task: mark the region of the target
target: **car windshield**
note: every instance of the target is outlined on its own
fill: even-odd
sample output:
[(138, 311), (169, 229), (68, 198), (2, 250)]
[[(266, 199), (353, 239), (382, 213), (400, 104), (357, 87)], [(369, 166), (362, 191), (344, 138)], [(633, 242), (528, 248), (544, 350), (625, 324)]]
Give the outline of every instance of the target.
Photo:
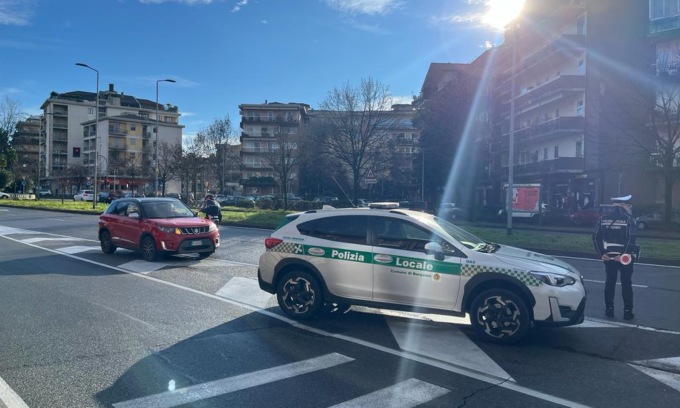
[(147, 218), (163, 219), (168, 218), (188, 218), (197, 216), (187, 206), (180, 202), (159, 201), (157, 202), (145, 202), (141, 204), (144, 213)]
[(463, 229), (449, 222), (442, 218), (435, 216), (423, 217), (420, 219), (427, 224), (436, 232), (446, 234), (470, 249), (481, 252), (494, 252), (501, 246), (486, 241)]

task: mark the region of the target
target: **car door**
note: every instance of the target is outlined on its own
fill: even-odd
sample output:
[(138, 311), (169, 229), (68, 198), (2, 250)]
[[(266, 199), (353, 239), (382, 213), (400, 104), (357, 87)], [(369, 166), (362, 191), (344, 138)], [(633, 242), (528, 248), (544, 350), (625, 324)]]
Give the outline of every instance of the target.
[[(372, 217), (371, 228), (372, 232), (374, 281), (373, 288), (373, 301), (451, 310), (456, 304), (460, 283), (461, 258), (453, 246), (424, 228), (408, 220), (391, 217)], [(436, 260), (434, 256), (425, 254), (425, 245), (429, 242), (439, 242), (445, 248), (449, 248), (448, 254), (443, 261)]]
[(368, 216), (361, 216), (348, 215), (319, 218), (302, 223), (297, 226), (298, 231), (305, 237), (304, 244), (298, 247), (307, 260), (315, 266), (321, 274), (327, 287), (331, 294), (345, 298), (367, 300), (371, 300), (373, 288), (373, 271), (371, 253), (373, 248), (367, 243)]

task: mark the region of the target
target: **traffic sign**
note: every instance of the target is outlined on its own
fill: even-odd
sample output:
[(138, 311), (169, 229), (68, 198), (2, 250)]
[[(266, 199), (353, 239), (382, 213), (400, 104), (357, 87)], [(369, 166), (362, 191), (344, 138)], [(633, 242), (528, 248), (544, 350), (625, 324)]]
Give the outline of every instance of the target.
[(365, 175), (364, 178), (364, 183), (367, 184), (377, 184), (377, 179), (373, 173), (371, 169), (369, 169)]
[(92, 181), (88, 180), (87, 179), (86, 184), (88, 187), (91, 186), (91, 182)]

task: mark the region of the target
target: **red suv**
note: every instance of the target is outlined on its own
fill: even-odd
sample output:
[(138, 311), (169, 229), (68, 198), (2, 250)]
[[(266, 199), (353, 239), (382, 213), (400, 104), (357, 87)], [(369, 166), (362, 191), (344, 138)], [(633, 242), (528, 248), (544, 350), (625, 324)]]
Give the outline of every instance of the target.
[(210, 256), (221, 243), (218, 228), (212, 221), (198, 217), (192, 210), (179, 200), (172, 198), (121, 198), (113, 202), (99, 218), (99, 238), (102, 251), (107, 254), (113, 254), (118, 247), (134, 250), (139, 250), (146, 261), (155, 261), (164, 255), (196, 253), (202, 258)]

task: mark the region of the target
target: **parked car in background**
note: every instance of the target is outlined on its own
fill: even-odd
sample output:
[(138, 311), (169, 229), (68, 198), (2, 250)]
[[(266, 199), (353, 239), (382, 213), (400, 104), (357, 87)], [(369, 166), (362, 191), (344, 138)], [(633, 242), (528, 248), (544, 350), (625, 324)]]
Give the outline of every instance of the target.
[(80, 190), (77, 194), (73, 196), (73, 200), (76, 201), (93, 201), (94, 199), (94, 190)]
[(175, 193), (171, 192), (166, 194), (166, 197), (173, 198), (177, 198), (175, 199), (181, 200), (181, 194), (179, 193)]
[(638, 217), (635, 219), (638, 230), (645, 230), (649, 228), (680, 228), (680, 209), (674, 209), (672, 212), (672, 216), (671, 223), (667, 224), (664, 220), (664, 214), (662, 210), (652, 212)]
[(246, 207), (250, 208), (255, 206), (255, 202), (252, 198), (243, 196), (228, 196), (223, 200), (217, 202), (222, 206), (233, 206)]
[(334, 196), (321, 196), (316, 198), (312, 201), (315, 203), (330, 204), (338, 202), (338, 197)]
[(52, 196), (52, 194), (51, 190), (47, 189), (39, 189), (37, 193), (38, 195), (38, 197), (43, 197), (47, 198)]
[(418, 211), (426, 211), (428, 210), (428, 206), (427, 202), (423, 201), (405, 200), (401, 201), (399, 201), (399, 207)]
[(441, 203), (438, 210), (437, 215), (447, 220), (453, 221), (454, 220), (463, 220), (468, 218), (468, 212), (454, 203)]
[(591, 227), (595, 225), (600, 217), (611, 212), (615, 207), (609, 204), (603, 204), (587, 209), (579, 210), (574, 212), (569, 215), (570, 223), (576, 226), (580, 226)]
[(0, 199), (9, 199), (10, 197), (10, 195), (8, 193), (0, 192)]
[(99, 236), (102, 252), (112, 254), (120, 247), (140, 251), (146, 261), (155, 261), (166, 255), (196, 253), (201, 259), (210, 256), (220, 244), (220, 237), (217, 225), (213, 221), (198, 217), (192, 210), (179, 200), (172, 198), (123, 198), (110, 205), (99, 219)]

